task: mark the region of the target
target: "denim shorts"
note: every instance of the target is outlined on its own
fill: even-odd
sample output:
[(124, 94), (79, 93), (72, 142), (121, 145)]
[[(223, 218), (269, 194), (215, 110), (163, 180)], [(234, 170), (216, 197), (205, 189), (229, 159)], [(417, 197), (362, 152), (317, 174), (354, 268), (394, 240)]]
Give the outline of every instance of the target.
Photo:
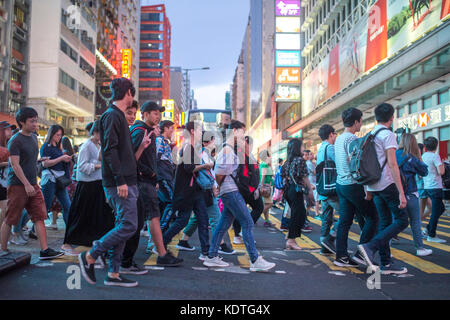
[(150, 220), (154, 218), (160, 218), (159, 202), (157, 194), (156, 187), (151, 183), (143, 182), (139, 181), (138, 186), (139, 194), (138, 201), (140, 201), (142, 210), (144, 210), (144, 220)]

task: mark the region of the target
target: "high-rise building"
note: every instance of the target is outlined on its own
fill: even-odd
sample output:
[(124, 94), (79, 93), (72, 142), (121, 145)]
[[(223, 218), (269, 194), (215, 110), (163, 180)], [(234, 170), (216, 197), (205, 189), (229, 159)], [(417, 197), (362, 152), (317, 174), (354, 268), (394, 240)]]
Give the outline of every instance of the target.
[(185, 76), (182, 71), (182, 67), (171, 67), (170, 76), (170, 96), (175, 102), (175, 107), (182, 111), (188, 111), (187, 102), (187, 98), (185, 82)]
[(139, 99), (141, 103), (151, 100), (161, 104), (161, 100), (170, 98), (170, 56), (171, 34), (171, 28), (169, 20), (166, 14), (166, 10), (164, 5), (160, 5), (142, 6), (141, 9), (140, 53), (139, 84)]
[(292, 136), (301, 131), (309, 149), (315, 150), (321, 141), (316, 132), (321, 125), (327, 123), (335, 127), (338, 133), (344, 130), (340, 115), (342, 111), (350, 107), (355, 107), (364, 112), (361, 135), (370, 131), (375, 125), (374, 108), (382, 102), (392, 103), (396, 110), (394, 125), (394, 130), (403, 129), (411, 131), (420, 143), (429, 136), (434, 136), (440, 141), (439, 152), (442, 158), (447, 158), (450, 150), (450, 93), (449, 89), (450, 73), (450, 8), (447, 1), (435, 0), (420, 2), (420, 5), (411, 6), (408, 0), (386, 0), (368, 1), (336, 0), (318, 1), (308, 0), (302, 1), (304, 18), (301, 28), (304, 40), (302, 48), (303, 65), (302, 70), (302, 97), (301, 112), (296, 123), (287, 128), (288, 134)]
[(29, 42), (30, 44), (29, 30), (31, 15), (31, 0), (0, 0), (0, 121), (6, 120), (11, 122), (15, 122), (14, 115), (17, 110), (26, 105), (28, 89), (29, 55)]
[(66, 130), (66, 135), (73, 137), (75, 143), (80, 139), (85, 137), (85, 125), (93, 119), (95, 107), (94, 102), (94, 97), (96, 81), (95, 76), (96, 61), (97, 13), (97, 1), (39, 0), (38, 5), (35, 0), (31, 9), (29, 90), (27, 104), (37, 110), (42, 131), (40, 136), (45, 136), (48, 126), (55, 123), (62, 125)]

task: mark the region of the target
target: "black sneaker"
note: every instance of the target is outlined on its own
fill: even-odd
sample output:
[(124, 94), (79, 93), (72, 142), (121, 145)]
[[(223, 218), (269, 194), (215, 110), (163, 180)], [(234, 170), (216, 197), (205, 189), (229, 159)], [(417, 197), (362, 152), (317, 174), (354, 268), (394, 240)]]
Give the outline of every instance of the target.
[(62, 252), (56, 251), (50, 248), (47, 248), (47, 249), (43, 251), (41, 249), (39, 259), (41, 260), (45, 260), (54, 259), (63, 255), (65, 254)]
[(187, 240), (180, 240), (178, 244), (176, 246), (177, 249), (185, 251), (194, 251), (195, 249), (195, 247), (191, 246), (188, 242)]
[(143, 275), (148, 273), (148, 270), (145, 269), (138, 266), (134, 261), (131, 266), (127, 268), (121, 267), (120, 268), (120, 274), (128, 274), (139, 275)]
[(37, 240), (38, 238), (36, 234), (30, 230), (28, 234), (28, 238), (30, 239)]
[(95, 284), (96, 282), (95, 272), (94, 265), (96, 263), (90, 264), (87, 263), (86, 257), (87, 251), (86, 251), (79, 254), (78, 258), (83, 277), (84, 277), (87, 282), (91, 284)]
[(320, 252), (321, 255), (333, 255), (334, 253), (329, 250), (323, 246), (322, 245)]
[(129, 280), (120, 275), (118, 276), (120, 277), (114, 278), (107, 276), (106, 276), (104, 281), (104, 285), (109, 286), (131, 287), (135, 287), (138, 286), (138, 282), (136, 281)]
[(342, 258), (337, 258), (334, 262), (334, 264), (340, 267), (358, 267), (359, 265), (359, 264), (351, 259), (352, 258), (346, 257), (340, 257)]
[(183, 259), (179, 258), (173, 256), (171, 252), (168, 251), (165, 256), (158, 256), (157, 260), (157, 264), (158, 266), (173, 267), (181, 265), (181, 264), (183, 261)]
[(321, 242), (322, 246), (332, 253), (335, 254), (336, 254), (336, 250), (335, 246), (334, 241), (328, 240), (330, 239), (326, 239), (322, 241)]
[(234, 249), (233, 251), (233, 248), (230, 248), (225, 242), (220, 245), (220, 250), (219, 248), (218, 253), (228, 255), (226, 254), (231, 255), (235, 253), (236, 253)]

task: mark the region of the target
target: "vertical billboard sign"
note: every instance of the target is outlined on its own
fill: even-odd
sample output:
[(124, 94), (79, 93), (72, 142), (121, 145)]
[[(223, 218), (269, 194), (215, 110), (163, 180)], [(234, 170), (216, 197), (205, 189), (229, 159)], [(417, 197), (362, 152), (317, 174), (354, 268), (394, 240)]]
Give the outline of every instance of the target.
[(131, 58), (132, 54), (131, 53), (131, 49), (122, 49), (122, 67), (122, 77), (129, 79), (131, 79)]
[(301, 80), (300, 57), (300, 0), (276, 0), (275, 5), (275, 68), (274, 73), (276, 78), (275, 95), (275, 102), (283, 101), (288, 102), (299, 102), (301, 98), (301, 89), (300, 84)]
[(367, 48), (366, 59), (365, 71), (369, 70), (375, 66), (387, 57), (387, 13), (386, 0), (379, 0), (370, 8), (368, 18)]

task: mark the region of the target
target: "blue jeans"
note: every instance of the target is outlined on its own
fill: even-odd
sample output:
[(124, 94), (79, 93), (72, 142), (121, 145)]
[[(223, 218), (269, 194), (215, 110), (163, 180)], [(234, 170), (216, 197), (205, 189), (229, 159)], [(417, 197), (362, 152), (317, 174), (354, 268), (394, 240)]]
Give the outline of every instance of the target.
[(93, 247), (90, 251), (90, 255), (95, 259), (106, 254), (109, 250), (110, 261), (108, 271), (112, 273), (118, 273), (121, 263), (126, 242), (134, 235), (137, 229), (138, 219), (137, 205), (138, 193), (137, 185), (132, 186), (128, 186), (128, 197), (125, 199), (119, 197), (116, 187), (108, 188), (104, 188), (107, 201), (113, 210), (116, 219), (114, 228), (106, 234), (99, 240), (93, 242)]
[(219, 222), (213, 235), (208, 255), (211, 259), (218, 255), (219, 246), (225, 234), (235, 219), (238, 220), (242, 228), (242, 234), (243, 240), (252, 263), (256, 261), (258, 257), (258, 253), (254, 242), (253, 231), (252, 231), (254, 224), (253, 220), (246, 205), (245, 201), (238, 191), (234, 191), (220, 196), (224, 206)]
[(420, 213), (419, 200), (415, 195), (411, 194), (406, 196), (407, 198), (407, 207), (406, 209), (408, 214), (412, 232), (414, 243), (417, 250), (423, 248), (422, 234), (421, 229), (421, 220)]
[(341, 185), (337, 184), (337, 191), (339, 198), (340, 210), (339, 225), (338, 223), (336, 242), (336, 258), (338, 259), (349, 255), (347, 249), (349, 231), (353, 223), (353, 220), (356, 214), (361, 229), (360, 244), (363, 244), (368, 242), (375, 236), (378, 219), (374, 202), (365, 200), (364, 186), (358, 184), (346, 185)]
[(71, 202), (66, 188), (62, 189), (57, 188), (55, 183), (49, 180), (45, 185), (41, 186), (42, 191), (44, 198), (46, 206), (47, 212), (49, 212), (52, 206), (53, 201), (56, 194), (56, 197), (60, 203), (63, 209), (63, 218), (67, 227), (69, 211), (71, 204)]
[(198, 230), (202, 253), (206, 255), (209, 250), (209, 243), (208, 216), (203, 192), (199, 192), (194, 195), (194, 207), (183, 211), (179, 211), (176, 219), (164, 233), (163, 236), (164, 245), (167, 246), (177, 234), (185, 228), (189, 221), (192, 211), (193, 211), (197, 218), (198, 224)]
[[(209, 224), (211, 228), (213, 234), (220, 218), (220, 211), (218, 205), (218, 200), (214, 196), (213, 201), (213, 205), (210, 206), (206, 208), (207, 213), (209, 220)], [(198, 224), (196, 215), (190, 217), (190, 219), (187, 226), (185, 227), (184, 232), (187, 236), (191, 237), (197, 229)]]
[(323, 211), (322, 215), (321, 234), (320, 241), (328, 240), (333, 241), (336, 236), (339, 220), (333, 225), (333, 214), (334, 210), (340, 213), (339, 204), (339, 200), (336, 198), (329, 198), (322, 201), (322, 207)]
[(376, 192), (372, 192), (374, 196), (374, 202), (378, 213), (379, 221), (378, 232), (370, 242), (366, 244), (373, 252), (379, 251), (381, 262), (383, 266), (390, 264), (391, 259), (390, 256), (390, 250), (389, 241), (395, 236), (404, 230), (408, 225), (408, 217), (406, 209), (399, 209), (400, 202), (399, 197), (399, 193), (395, 184), (392, 184), (383, 191)]
[[(160, 180), (159, 183), (158, 198), (160, 202), (160, 207), (161, 217), (160, 224), (162, 232), (166, 231), (172, 218), (173, 214), (172, 206), (173, 192), (173, 188), (170, 182), (164, 180)], [(149, 238), (149, 242), (152, 240)]]
[(426, 189), (426, 192), (432, 202), (432, 211), (431, 216), (429, 222), (427, 226), (428, 234), (431, 238), (436, 236), (436, 232), (438, 221), (443, 212), (445, 212), (445, 206), (443, 202), (443, 190), (441, 189)]

